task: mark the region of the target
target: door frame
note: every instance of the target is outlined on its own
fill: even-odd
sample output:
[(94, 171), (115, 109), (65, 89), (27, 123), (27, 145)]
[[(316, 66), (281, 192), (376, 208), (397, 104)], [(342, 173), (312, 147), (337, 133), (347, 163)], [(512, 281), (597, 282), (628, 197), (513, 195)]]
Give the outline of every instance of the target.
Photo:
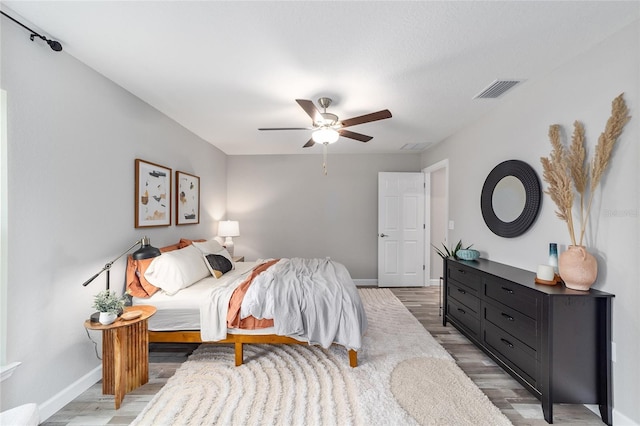
[[(425, 224), (430, 224), (431, 220), (431, 173), (444, 169), (445, 175), (445, 216), (443, 225), (445, 232), (445, 243), (448, 247), (449, 231), (449, 159), (444, 159), (429, 166), (422, 169), (422, 171), (425, 175)], [(424, 285), (439, 285), (439, 280), (435, 278), (432, 282), (431, 275), (431, 235), (431, 231), (430, 226), (425, 226), (425, 257), (424, 262), (425, 266)]]

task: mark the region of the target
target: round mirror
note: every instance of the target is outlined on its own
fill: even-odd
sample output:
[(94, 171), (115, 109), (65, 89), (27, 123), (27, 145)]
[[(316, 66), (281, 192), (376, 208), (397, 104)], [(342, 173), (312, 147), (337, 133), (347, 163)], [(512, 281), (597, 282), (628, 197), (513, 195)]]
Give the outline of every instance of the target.
[(535, 222), (541, 204), (541, 187), (536, 173), (527, 163), (517, 160), (508, 160), (497, 165), (489, 174), (483, 186), (481, 197), (481, 208), (484, 220), (491, 231), (500, 236), (509, 238), (521, 235)]
[(524, 186), (520, 180), (514, 176), (506, 176), (497, 183), (494, 189), (492, 197), (492, 206), (497, 218), (504, 222), (512, 222), (517, 219), (525, 207), (526, 201), (526, 194)]

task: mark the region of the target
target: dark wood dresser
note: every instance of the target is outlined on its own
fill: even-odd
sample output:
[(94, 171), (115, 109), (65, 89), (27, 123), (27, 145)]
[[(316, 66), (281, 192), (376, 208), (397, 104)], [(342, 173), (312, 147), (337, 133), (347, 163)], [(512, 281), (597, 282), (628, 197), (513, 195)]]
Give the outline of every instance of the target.
[(552, 286), (534, 284), (535, 273), (484, 259), (469, 261), (445, 259), (443, 326), (449, 322), (481, 349), (541, 401), (545, 420), (553, 424), (553, 403), (598, 404), (604, 424), (612, 425), (611, 336), (612, 294), (594, 290), (587, 292), (571, 290), (560, 284)]

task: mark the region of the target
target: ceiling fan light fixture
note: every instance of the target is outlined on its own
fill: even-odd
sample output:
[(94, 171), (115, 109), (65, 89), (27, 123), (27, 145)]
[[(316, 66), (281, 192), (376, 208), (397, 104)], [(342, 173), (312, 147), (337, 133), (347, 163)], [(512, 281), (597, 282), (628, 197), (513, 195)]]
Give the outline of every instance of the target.
[(335, 129), (329, 128), (320, 128), (312, 133), (312, 140), (316, 143), (320, 143), (324, 144), (326, 143), (331, 144), (336, 142), (339, 138), (339, 133)]

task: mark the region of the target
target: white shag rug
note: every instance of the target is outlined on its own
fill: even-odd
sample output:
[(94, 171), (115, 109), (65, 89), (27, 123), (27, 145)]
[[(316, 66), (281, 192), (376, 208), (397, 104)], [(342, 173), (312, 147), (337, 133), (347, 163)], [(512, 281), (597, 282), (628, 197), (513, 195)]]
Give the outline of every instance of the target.
[(244, 345), (244, 365), (235, 368), (233, 346), (202, 344), (178, 370), (135, 420), (132, 425), (408, 425), (511, 425), (509, 421), (462, 371), (451, 357), (388, 289), (359, 289), (369, 321), (363, 348), (358, 353), (358, 368), (349, 367), (347, 349), (336, 345), (327, 350), (309, 345)]

